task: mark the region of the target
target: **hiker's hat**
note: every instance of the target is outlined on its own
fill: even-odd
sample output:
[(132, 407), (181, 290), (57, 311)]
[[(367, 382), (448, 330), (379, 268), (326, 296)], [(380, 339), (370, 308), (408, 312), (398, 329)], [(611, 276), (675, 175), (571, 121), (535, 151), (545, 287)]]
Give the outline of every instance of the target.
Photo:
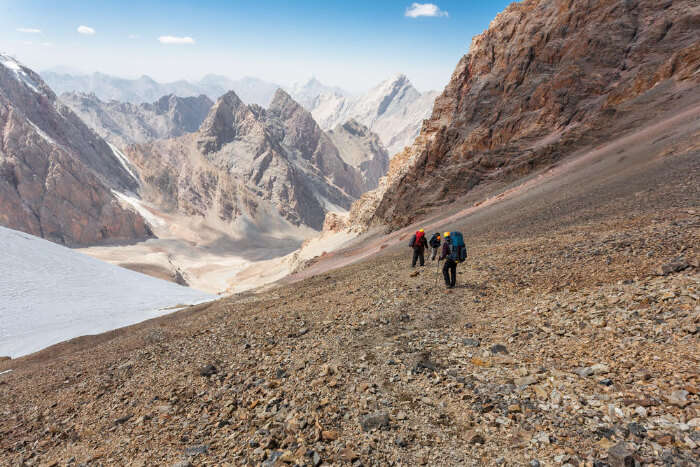
[(444, 235), (444, 237), (446, 237), (450, 236), (450, 232), (445, 232)]

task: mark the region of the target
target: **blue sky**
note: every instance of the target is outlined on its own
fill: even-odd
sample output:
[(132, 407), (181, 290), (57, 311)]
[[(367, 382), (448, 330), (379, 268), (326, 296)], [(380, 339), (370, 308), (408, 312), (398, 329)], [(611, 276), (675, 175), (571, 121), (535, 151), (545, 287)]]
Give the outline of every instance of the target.
[(198, 79), (208, 73), (224, 74), (232, 78), (255, 76), (282, 84), (287, 84), (314, 76), (326, 84), (337, 85), (356, 92), (366, 89), (398, 72), (406, 73), (419, 90), (441, 89), (447, 82), (459, 58), (467, 52), (472, 37), (486, 29), (493, 17), (511, 2), (504, 0), (475, 0), (420, 2), (384, 0), (312, 1), (158, 0), (0, 0), (0, 51), (11, 54), (31, 67), (40, 70), (60, 66), (88, 72), (96, 71), (129, 77), (146, 74), (158, 80)]

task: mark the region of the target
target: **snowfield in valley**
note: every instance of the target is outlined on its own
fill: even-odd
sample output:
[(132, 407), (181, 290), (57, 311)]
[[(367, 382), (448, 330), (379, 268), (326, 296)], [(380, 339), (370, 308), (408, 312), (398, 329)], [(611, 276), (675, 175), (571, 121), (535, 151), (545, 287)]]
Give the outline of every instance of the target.
[(17, 231), (0, 227), (0, 347), (0, 356), (16, 357), (29, 354), (60, 342), (83, 335), (100, 333), (139, 322), (174, 311), (175, 306), (204, 302), (215, 297), (205, 293), (118, 267), (42, 239)]

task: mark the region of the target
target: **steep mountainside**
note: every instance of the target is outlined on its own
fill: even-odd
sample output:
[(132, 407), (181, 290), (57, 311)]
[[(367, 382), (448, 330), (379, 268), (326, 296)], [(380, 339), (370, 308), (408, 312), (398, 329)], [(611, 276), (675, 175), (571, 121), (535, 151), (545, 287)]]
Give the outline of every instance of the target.
[(388, 177), (381, 181), (379, 189), (367, 195), (352, 208), (351, 223), (362, 228), (375, 224), (404, 225), (414, 219), (417, 210), (455, 199), (485, 181), (509, 181), (584, 147), (590, 147), (653, 120), (660, 111), (692, 104), (700, 78), (700, 4), (691, 0), (667, 1), (650, 0), (632, 1), (573, 0), (565, 7), (559, 1), (527, 0), (511, 5), (492, 22), (488, 30), (474, 38), (469, 53), (460, 60), (449, 84), (435, 102), (432, 118), (425, 122), (415, 143), (393, 159)]
[(190, 215), (196, 215), (227, 224), (234, 224), (245, 230), (270, 232), (291, 227), (308, 227), (319, 230), (328, 211), (346, 210), (362, 192), (363, 180), (359, 172), (343, 161), (337, 148), (326, 134), (316, 124), (311, 115), (282, 90), (278, 90), (268, 110), (256, 105), (245, 105), (234, 92), (227, 93), (216, 102), (197, 133), (179, 138), (153, 142), (140, 146), (132, 146), (127, 149), (127, 156), (138, 168), (144, 182), (141, 192), (146, 199), (167, 210)]
[(173, 94), (180, 97), (196, 97), (203, 94), (214, 101), (229, 90), (234, 90), (246, 103), (266, 106), (270, 103), (275, 91), (279, 86), (256, 78), (245, 77), (237, 80), (232, 80), (224, 76), (208, 75), (198, 82), (191, 82), (183, 80), (169, 83), (160, 83), (147, 76), (143, 76), (137, 79), (129, 79), (116, 77), (101, 73), (95, 73), (88, 75), (61, 73), (53, 71), (46, 71), (41, 74), (47, 83), (57, 94), (72, 93), (94, 94), (100, 99), (107, 102), (112, 100), (137, 104), (155, 101), (166, 95)]
[(141, 104), (123, 103), (115, 101), (104, 102), (94, 94), (67, 93), (60, 96), (61, 101), (67, 105), (88, 125), (109, 142), (120, 148), (132, 143), (143, 143), (155, 139), (172, 138), (197, 131), (207, 115), (213, 103), (205, 94), (197, 97), (178, 97), (173, 94), (165, 96), (150, 104)]
[(130, 170), (108, 144), (86, 126), (68, 107), (61, 103), (38, 75), (8, 56), (0, 55), (0, 224), (67, 245), (78, 245), (120, 240), (130, 240), (147, 237), (151, 232), (138, 214), (120, 207), (111, 190), (124, 192), (137, 190), (138, 181)]
[(324, 87), (318, 83), (314, 85), (308, 84), (293, 91), (292, 95), (310, 111), (321, 127), (328, 130), (353, 119), (366, 126), (372, 131), (377, 133), (391, 156), (413, 142), (419, 132), (422, 121), (429, 116), (437, 93), (429, 92), (422, 94), (415, 89), (405, 75), (399, 74), (380, 84), (361, 96), (351, 97), (341, 91)]
[(363, 192), (377, 188), (379, 179), (387, 173), (389, 162), (389, 154), (382, 144), (378, 136), (363, 125), (353, 119), (336, 127), (332, 130), (328, 131), (328, 135), (338, 149), (343, 160), (360, 172), (363, 178)]

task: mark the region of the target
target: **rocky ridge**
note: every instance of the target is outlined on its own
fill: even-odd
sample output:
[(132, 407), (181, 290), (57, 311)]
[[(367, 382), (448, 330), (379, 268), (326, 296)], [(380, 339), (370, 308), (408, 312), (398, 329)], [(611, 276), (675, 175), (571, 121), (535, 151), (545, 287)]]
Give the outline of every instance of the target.
[(134, 104), (115, 101), (103, 102), (95, 94), (68, 93), (60, 95), (60, 100), (73, 110), (81, 119), (103, 138), (119, 148), (135, 143), (143, 143), (156, 139), (172, 138), (197, 131), (207, 115), (213, 103), (209, 98), (203, 95), (195, 97), (178, 97), (172, 94), (163, 97), (152, 103)]
[(139, 181), (108, 144), (85, 125), (68, 107), (61, 103), (37, 74), (6, 55), (0, 55), (0, 158), (0, 222), (5, 226), (70, 246), (116, 241), (142, 239), (152, 235), (140, 214), (121, 207), (112, 191), (136, 191)]
[(320, 231), (327, 211), (343, 211), (349, 209), (352, 201), (361, 195), (365, 184), (362, 173), (344, 161), (339, 150), (326, 133), (321, 130), (310, 114), (280, 89), (276, 93), (269, 108), (244, 104), (234, 92), (227, 93), (216, 102), (196, 133), (178, 138), (153, 142), (139, 146), (131, 146), (126, 150), (127, 158), (135, 164), (145, 183), (142, 192), (145, 199), (165, 208), (189, 215), (211, 216), (225, 223), (237, 222), (271, 231), (281, 222), (289, 227), (303, 226)]
[(425, 122), (414, 144), (396, 157), (387, 178), (374, 193), (367, 194), (353, 209), (350, 224), (361, 231), (372, 225), (402, 226), (410, 222), (415, 211), (453, 200), (485, 182), (508, 182), (554, 162), (580, 148), (600, 142), (652, 121), (660, 109), (691, 101), (687, 94), (698, 84), (700, 7), (692, 1), (669, 2), (645, 1), (575, 1), (565, 9), (546, 1), (529, 0), (512, 4), (492, 22), (488, 30), (473, 39), (469, 54), (461, 59), (447, 87), (436, 100), (431, 118)]

